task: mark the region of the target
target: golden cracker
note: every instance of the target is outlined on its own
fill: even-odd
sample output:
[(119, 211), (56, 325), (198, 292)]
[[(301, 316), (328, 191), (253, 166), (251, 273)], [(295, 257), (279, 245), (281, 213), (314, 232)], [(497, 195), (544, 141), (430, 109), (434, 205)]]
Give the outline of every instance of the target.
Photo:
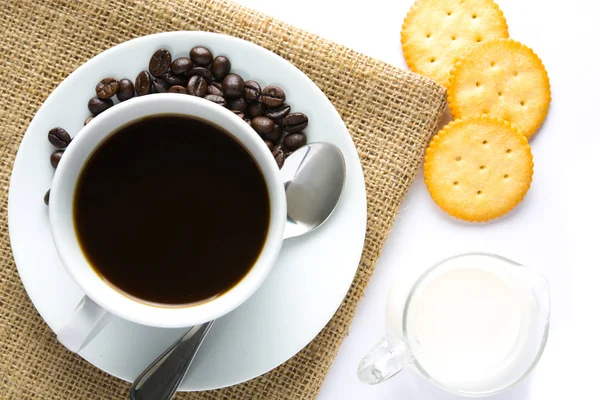
[(533, 174), (533, 157), (527, 139), (510, 123), (494, 118), (482, 116), (453, 121), (444, 127), (433, 139), (426, 152), (424, 171), (426, 184), (432, 198), (444, 211), (457, 218), (473, 222), (481, 222), (496, 218), (507, 213), (521, 201), (529, 189)]
[(529, 139), (538, 130), (547, 115), (551, 99), (550, 81), (541, 59), (527, 46), (510, 39), (497, 39), (472, 47), (456, 64), (452, 70), (449, 81), (448, 94), (449, 105), (452, 115), (456, 118), (461, 118), (485, 114), (508, 121), (514, 125)]
[(447, 86), (450, 71), (458, 58), (472, 45), (491, 39), (508, 37), (508, 28), (505, 17), (497, 5), (493, 0), (417, 0), (413, 5), (405, 18), (402, 28), (401, 37), (402, 48), (407, 64), (411, 70), (432, 78), (442, 85)]

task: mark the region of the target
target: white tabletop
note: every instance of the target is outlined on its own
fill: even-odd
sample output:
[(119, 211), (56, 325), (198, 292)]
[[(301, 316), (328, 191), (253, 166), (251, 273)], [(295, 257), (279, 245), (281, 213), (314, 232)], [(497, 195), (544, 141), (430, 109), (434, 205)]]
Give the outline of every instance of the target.
[[(573, 276), (567, 244), (571, 244), (588, 276), (578, 287), (594, 288), (594, 277), (598, 277), (598, 261), (584, 256), (580, 249), (593, 249), (599, 240), (593, 234), (590, 210), (600, 208), (598, 177), (590, 182), (589, 167), (597, 169), (600, 134), (594, 119), (600, 112), (600, 68), (597, 54), (600, 50), (600, 5), (595, 0), (497, 0), (507, 19), (511, 37), (533, 48), (544, 62), (551, 80), (553, 99), (549, 115), (543, 127), (531, 141), (535, 165), (534, 182), (524, 202), (505, 218), (486, 224), (463, 224), (442, 213), (430, 198), (424, 184), (422, 174), (418, 175), (403, 205), (373, 277), (359, 306), (349, 334), (332, 366), (319, 396), (319, 400), (388, 399), (459, 399), (438, 389), (412, 371), (405, 371), (384, 384), (367, 387), (356, 379), (356, 367), (363, 355), (384, 333), (384, 304), (388, 287), (396, 279), (408, 281), (433, 263), (450, 255), (471, 251), (488, 251), (506, 256), (535, 269), (549, 277), (552, 296), (551, 332), (545, 353), (533, 374), (513, 388), (489, 399), (496, 400), (573, 398), (572, 372), (580, 373), (583, 367), (572, 365), (571, 356), (574, 352), (588, 353), (592, 349), (585, 345), (583, 330), (575, 342), (570, 339), (572, 318)], [(237, 0), (242, 4), (402, 68), (406, 68), (398, 40), (402, 21), (413, 0), (371, 0), (367, 1), (323, 0)], [(575, 219), (586, 229), (580, 240), (573, 235), (582, 230), (571, 222)], [(591, 305), (590, 296), (598, 296), (597, 291), (589, 290), (582, 299)], [(571, 205), (567, 220), (567, 204)]]

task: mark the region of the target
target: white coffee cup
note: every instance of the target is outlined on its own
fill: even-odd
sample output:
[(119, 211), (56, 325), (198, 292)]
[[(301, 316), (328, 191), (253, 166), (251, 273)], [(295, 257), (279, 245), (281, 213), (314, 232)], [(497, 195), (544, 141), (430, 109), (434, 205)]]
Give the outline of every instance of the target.
[[(284, 189), (278, 167), (265, 143), (248, 124), (225, 108), (200, 98), (175, 94), (160, 94), (135, 98), (116, 105), (95, 118), (78, 133), (69, 145), (58, 166), (52, 183), (49, 215), (52, 234), (57, 251), (67, 271), (85, 294), (70, 320), (57, 334), (59, 341), (72, 351), (78, 352), (101, 330), (113, 315), (144, 325), (173, 328), (192, 326), (218, 318), (238, 307), (252, 295), (264, 281), (275, 263), (282, 244), (287, 211)], [(230, 290), (214, 299), (195, 305), (170, 306), (164, 307), (141, 302), (116, 290), (96, 273), (84, 255), (76, 235), (73, 207), (76, 184), (82, 169), (93, 152), (113, 133), (126, 124), (144, 117), (161, 114), (175, 114), (203, 119), (219, 126), (229, 133), (252, 155), (266, 180), (271, 211), (268, 231), (263, 250), (248, 274)]]

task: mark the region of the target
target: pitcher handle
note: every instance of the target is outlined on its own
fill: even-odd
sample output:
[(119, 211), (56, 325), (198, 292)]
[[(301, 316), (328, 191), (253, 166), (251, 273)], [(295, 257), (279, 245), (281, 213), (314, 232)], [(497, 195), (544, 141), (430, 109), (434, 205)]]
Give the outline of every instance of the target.
[(361, 382), (372, 385), (380, 383), (392, 377), (414, 361), (414, 357), (405, 342), (394, 343), (387, 336), (383, 336), (365, 356), (359, 364), (357, 372), (358, 377)]

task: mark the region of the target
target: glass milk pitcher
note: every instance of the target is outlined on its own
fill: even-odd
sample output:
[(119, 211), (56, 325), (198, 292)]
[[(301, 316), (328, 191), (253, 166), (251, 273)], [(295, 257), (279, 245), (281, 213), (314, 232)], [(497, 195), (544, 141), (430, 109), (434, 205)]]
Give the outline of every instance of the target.
[(387, 333), (361, 361), (358, 368), (358, 377), (364, 383), (375, 384), (385, 381), (409, 365), (428, 379), (449, 392), (465, 396), (484, 396), (494, 394), (515, 384), (527, 375), (537, 363), (544, 349), (549, 328), (550, 300), (547, 279), (520, 264), (494, 254), (472, 253), (449, 258), (432, 267), (419, 278), (408, 294), (397, 285), (392, 287), (388, 295), (386, 314)]

